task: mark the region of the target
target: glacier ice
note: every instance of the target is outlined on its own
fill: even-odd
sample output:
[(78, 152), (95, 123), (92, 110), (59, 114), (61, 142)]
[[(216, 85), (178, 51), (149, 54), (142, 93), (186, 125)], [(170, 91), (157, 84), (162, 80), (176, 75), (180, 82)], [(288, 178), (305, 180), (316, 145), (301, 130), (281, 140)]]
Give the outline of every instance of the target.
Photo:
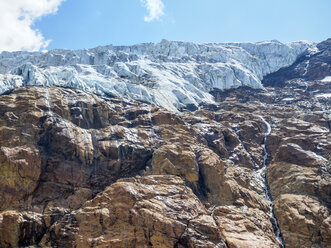
[(174, 112), (190, 104), (197, 106), (201, 103), (214, 103), (213, 97), (208, 93), (215, 88), (222, 90), (246, 86), (258, 89), (263, 89), (261, 81), (264, 76), (292, 64), (304, 51), (316, 49), (316, 43), (301, 41), (286, 44), (276, 41), (268, 41), (253, 43), (215, 43), (197, 44), (189, 42), (183, 42), (163, 40), (159, 43), (147, 43), (131, 46), (105, 46), (81, 50), (52, 50), (45, 53), (33, 52), (1, 52), (0, 57), (0, 94), (22, 86), (59, 86), (75, 88), (102, 95), (123, 97), (147, 102), (162, 106)]

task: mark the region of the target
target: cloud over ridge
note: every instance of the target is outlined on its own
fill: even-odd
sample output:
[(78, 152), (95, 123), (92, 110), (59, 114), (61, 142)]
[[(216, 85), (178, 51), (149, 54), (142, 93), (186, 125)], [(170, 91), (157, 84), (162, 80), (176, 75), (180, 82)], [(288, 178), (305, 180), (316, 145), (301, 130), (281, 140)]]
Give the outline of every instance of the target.
[(41, 33), (33, 27), (34, 22), (40, 17), (57, 12), (59, 6), (65, 0), (1, 0), (0, 3), (0, 51), (17, 51), (19, 50), (36, 51), (47, 47), (50, 41), (45, 39)]
[(141, 0), (141, 1), (144, 6), (148, 11), (148, 16), (145, 16), (144, 19), (146, 22), (150, 22), (154, 20), (158, 20), (160, 17), (164, 15), (164, 5), (162, 1), (163, 0)]

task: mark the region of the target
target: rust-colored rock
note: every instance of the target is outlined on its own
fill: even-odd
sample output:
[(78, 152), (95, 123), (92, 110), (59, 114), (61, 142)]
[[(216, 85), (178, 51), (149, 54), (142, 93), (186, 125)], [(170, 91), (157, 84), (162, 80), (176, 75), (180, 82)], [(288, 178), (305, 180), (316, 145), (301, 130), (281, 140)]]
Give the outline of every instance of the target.
[(181, 176), (185, 178), (189, 182), (195, 185), (199, 179), (199, 170), (197, 162), (195, 153), (187, 147), (185, 147), (175, 144), (167, 145), (162, 146), (156, 150), (153, 154), (152, 162), (151, 167), (152, 165), (152, 174), (168, 174)]
[(268, 218), (264, 212), (256, 209), (244, 207), (239, 208), (234, 206), (229, 205), (225, 207), (218, 207), (214, 209), (213, 213), (217, 224), (222, 234), (227, 241), (228, 248), (260, 247), (279, 247), (279, 244), (274, 235), (273, 228), (271, 224), (268, 220)]
[(173, 176), (148, 176), (129, 179), (122, 179), (108, 187), (92, 200), (85, 203), (83, 207), (67, 215), (60, 221), (55, 223), (44, 237), (41, 244), (50, 246), (73, 247), (89, 247), (93, 246), (102, 247), (173, 247), (177, 246), (188, 247), (226, 247), (220, 232), (216, 225), (214, 220), (199, 200), (180, 178)]
[(331, 241), (331, 223), (330, 212), (328, 208), (315, 199), (305, 195), (282, 194), (275, 202), (275, 214), (278, 220), (286, 246), (289, 247), (299, 248), (304, 247), (330, 247)]
[(41, 214), (30, 212), (5, 211), (0, 214), (0, 246), (4, 248), (11, 247), (20, 247), (27, 246), (31, 244), (38, 244), (46, 230), (46, 226), (43, 219), (43, 215)]

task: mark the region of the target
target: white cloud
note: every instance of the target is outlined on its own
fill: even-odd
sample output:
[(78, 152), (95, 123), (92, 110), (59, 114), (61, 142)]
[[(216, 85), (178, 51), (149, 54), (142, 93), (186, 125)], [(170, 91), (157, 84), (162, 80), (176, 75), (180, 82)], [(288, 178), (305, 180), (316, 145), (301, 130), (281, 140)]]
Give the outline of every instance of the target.
[(144, 19), (146, 22), (150, 22), (154, 20), (158, 20), (160, 17), (164, 15), (164, 5), (162, 1), (163, 0), (141, 0), (141, 1), (146, 9), (147, 9), (149, 13), (148, 16), (145, 16)]
[(57, 12), (59, 5), (65, 0), (0, 0), (0, 52), (5, 50), (8, 51), (17, 51), (19, 50), (36, 51), (47, 47), (50, 41), (45, 39), (41, 33), (33, 28), (34, 21), (43, 16)]

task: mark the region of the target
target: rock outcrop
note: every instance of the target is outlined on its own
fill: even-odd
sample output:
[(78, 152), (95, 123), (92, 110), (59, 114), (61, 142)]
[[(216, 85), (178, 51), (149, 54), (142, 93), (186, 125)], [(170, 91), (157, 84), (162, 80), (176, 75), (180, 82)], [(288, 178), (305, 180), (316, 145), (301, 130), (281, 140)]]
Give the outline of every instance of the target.
[(156, 247), (227, 247), (215, 221), (205, 207), (179, 177), (171, 176), (146, 176), (120, 180), (108, 187), (94, 198), (86, 203), (79, 209), (72, 212), (54, 224), (42, 239), (41, 244), (48, 246), (70, 247), (74, 246), (81, 247)]

